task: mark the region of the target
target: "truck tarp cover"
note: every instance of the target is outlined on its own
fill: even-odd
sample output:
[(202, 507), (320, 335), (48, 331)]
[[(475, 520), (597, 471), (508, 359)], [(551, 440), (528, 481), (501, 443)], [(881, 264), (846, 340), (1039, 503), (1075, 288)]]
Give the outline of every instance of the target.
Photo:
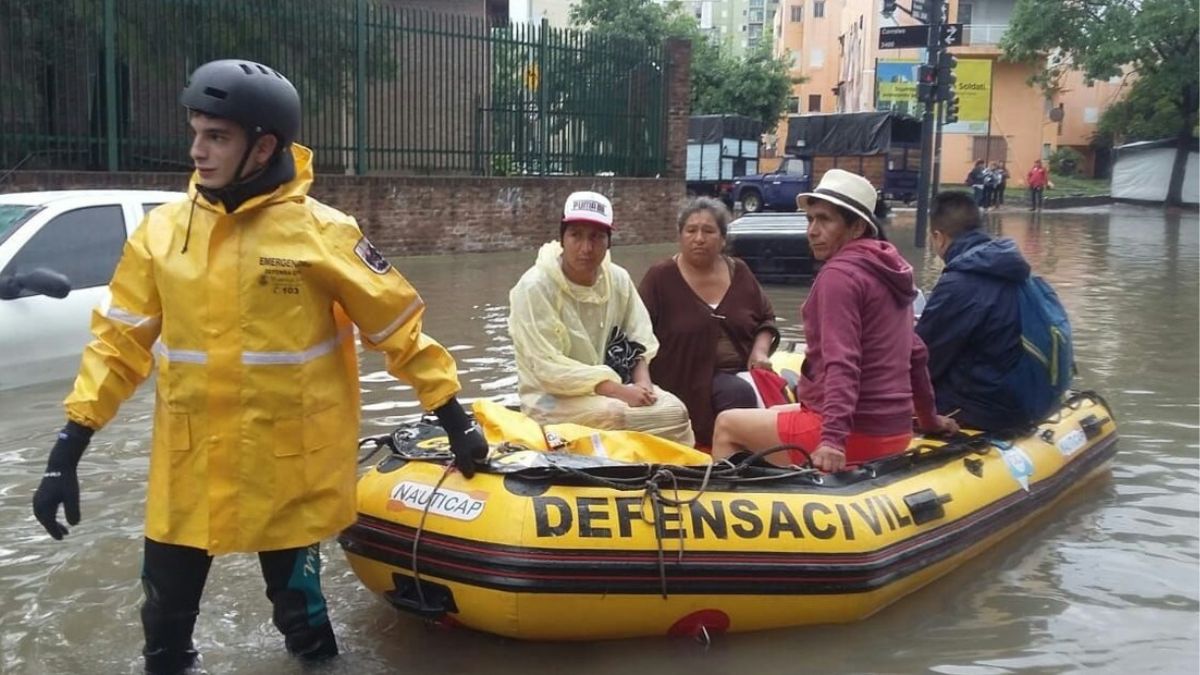
[(887, 152), (892, 144), (920, 143), (920, 121), (915, 118), (888, 112), (866, 112), (814, 115), (789, 115), (786, 152), (790, 155), (801, 156), (838, 156), (873, 155)]
[(732, 138), (744, 140), (758, 140), (762, 132), (762, 127), (761, 123), (751, 118), (734, 115), (703, 115), (689, 117), (688, 142), (705, 144), (710, 143), (719, 143), (725, 138)]

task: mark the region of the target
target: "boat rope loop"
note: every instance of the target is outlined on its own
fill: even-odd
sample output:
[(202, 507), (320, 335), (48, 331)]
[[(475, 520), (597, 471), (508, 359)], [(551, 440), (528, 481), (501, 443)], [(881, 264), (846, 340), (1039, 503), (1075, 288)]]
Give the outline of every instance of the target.
[(419, 568), (419, 546), (429, 512), (436, 496), (446, 479), (454, 469), (454, 464), (448, 464), (430, 494), (423, 508), (421, 517), (414, 535), (411, 551), (411, 564), (418, 601), (422, 610), (429, 608), (424, 594)]

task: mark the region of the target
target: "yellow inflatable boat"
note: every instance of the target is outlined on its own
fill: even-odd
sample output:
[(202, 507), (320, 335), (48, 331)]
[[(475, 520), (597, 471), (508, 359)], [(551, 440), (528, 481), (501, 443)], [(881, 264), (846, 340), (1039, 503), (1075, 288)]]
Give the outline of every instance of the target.
[(773, 468), (751, 459), (713, 464), (701, 453), (634, 432), (599, 432), (566, 424), (544, 428), (495, 404), (477, 403), (475, 411), (494, 447), (488, 466), (469, 481), (450, 468), (442, 430), (425, 421), (376, 440), (390, 452), (363, 476), (358, 488), (359, 520), (338, 538), (362, 583), (398, 607), (436, 621), (524, 639), (575, 640), (657, 635), (696, 635), (859, 620), (938, 578), (1023, 525), (1103, 469), (1115, 452), (1116, 426), (1108, 405), (1096, 394), (1078, 393), (1028, 435), (1009, 441), (965, 435), (947, 442), (917, 439), (906, 454), (830, 476), (805, 467)]

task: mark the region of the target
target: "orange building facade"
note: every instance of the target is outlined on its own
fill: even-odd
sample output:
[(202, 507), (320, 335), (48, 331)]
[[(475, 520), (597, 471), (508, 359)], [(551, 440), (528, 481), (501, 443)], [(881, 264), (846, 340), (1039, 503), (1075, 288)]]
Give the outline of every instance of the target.
[[(1083, 176), (1105, 171), (1105, 157), (1097, 158), (1091, 144), (1102, 111), (1121, 97), (1124, 80), (1087, 83), (1079, 72), (1068, 72), (1062, 79), (1059, 90), (1049, 97), (1028, 81), (1035, 67), (1001, 60), (1000, 41), (1008, 27), (1016, 0), (949, 0), (951, 22), (963, 24), (964, 45), (950, 50), (960, 61), (958, 87), (964, 113), (962, 123), (946, 129), (943, 135), (941, 181), (944, 185), (962, 182), (976, 159), (1004, 162), (1013, 176), (1011, 185), (1023, 185), (1025, 173), (1036, 159), (1044, 158), (1060, 146), (1070, 146), (1084, 155)], [(776, 54), (793, 59), (792, 76), (807, 78), (794, 86), (789, 113), (846, 112), (892, 109), (913, 112), (906, 104), (894, 104), (892, 97), (907, 84), (911, 88), (910, 73), (923, 55), (923, 50), (882, 50), (877, 47), (880, 27), (918, 23), (900, 10), (892, 19), (880, 15), (882, 0), (781, 0), (774, 24)], [(786, 139), (786, 119), (775, 133), (778, 139)]]

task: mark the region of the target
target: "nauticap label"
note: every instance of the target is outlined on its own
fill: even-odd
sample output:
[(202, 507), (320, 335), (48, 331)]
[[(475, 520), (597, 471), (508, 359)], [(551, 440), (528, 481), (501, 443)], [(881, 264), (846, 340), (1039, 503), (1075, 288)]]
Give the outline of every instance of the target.
[(486, 504), (488, 493), (480, 491), (464, 492), (451, 489), (441, 488), (436, 491), (429, 485), (408, 481), (403, 481), (392, 488), (387, 509), (396, 511), (408, 508), (424, 511), (427, 507), (429, 513), (465, 521), (471, 521), (478, 517)]

